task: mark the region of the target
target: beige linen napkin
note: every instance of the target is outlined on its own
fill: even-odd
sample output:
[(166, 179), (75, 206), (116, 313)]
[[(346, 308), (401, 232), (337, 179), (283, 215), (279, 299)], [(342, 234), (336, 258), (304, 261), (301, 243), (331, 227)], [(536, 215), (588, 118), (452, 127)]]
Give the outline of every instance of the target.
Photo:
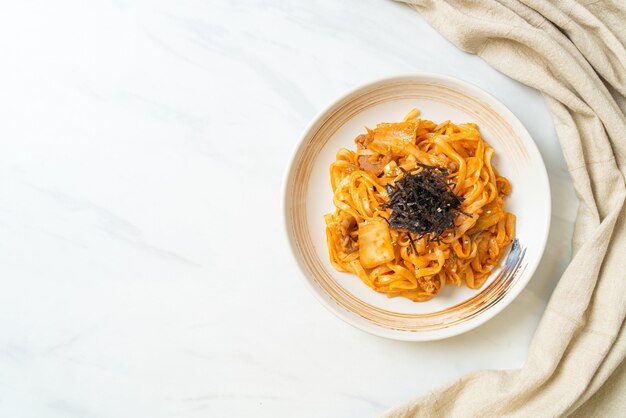
[(503, 73), (542, 92), (552, 112), (559, 139), (580, 203), (574, 235), (574, 256), (553, 294), (531, 344), (529, 355), (523, 369), (506, 371), (484, 371), (466, 376), (440, 389), (417, 398), (388, 412), (387, 417), (491, 417), (495, 416), (548, 417), (556, 416), (605, 417), (626, 416), (626, 367), (622, 365), (626, 351), (626, 333), (623, 328), (626, 309), (626, 261), (625, 188), (624, 179), (626, 163), (626, 0), (577, 2), (572, 0), (483, 0), (450, 1), (402, 0), (413, 6), (439, 31), (461, 49), (479, 56)]

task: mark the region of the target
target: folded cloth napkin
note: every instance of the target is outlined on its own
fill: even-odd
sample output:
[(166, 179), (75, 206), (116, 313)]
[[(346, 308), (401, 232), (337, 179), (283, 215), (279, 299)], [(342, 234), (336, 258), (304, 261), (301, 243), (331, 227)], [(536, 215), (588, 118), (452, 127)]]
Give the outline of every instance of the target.
[(574, 252), (573, 258), (554, 291), (531, 344), (528, 358), (522, 369), (505, 371), (484, 371), (466, 376), (440, 389), (421, 396), (386, 413), (388, 417), (422, 416), (427, 417), (481, 417), (504, 416), (537, 417), (558, 416), (603, 417), (626, 416), (626, 366), (622, 365), (626, 351), (626, 333), (624, 325), (626, 310), (626, 211), (625, 207), (626, 139), (626, 1), (522, 0), (448, 0), (401, 0), (418, 10), (430, 24), (461, 49), (478, 55), (501, 72), (542, 92), (552, 113), (559, 140), (580, 202), (573, 240)]

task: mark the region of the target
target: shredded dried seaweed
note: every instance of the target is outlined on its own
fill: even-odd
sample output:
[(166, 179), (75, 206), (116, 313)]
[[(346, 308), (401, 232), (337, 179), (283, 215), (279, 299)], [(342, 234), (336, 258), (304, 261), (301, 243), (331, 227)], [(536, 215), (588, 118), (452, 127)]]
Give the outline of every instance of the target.
[(413, 250), (417, 253), (411, 233), (416, 235), (418, 239), (427, 236), (429, 242), (439, 242), (443, 233), (454, 228), (456, 216), (460, 213), (469, 216), (473, 216), (460, 210), (463, 197), (456, 195), (452, 189), (454, 185), (447, 180), (449, 173), (445, 168), (433, 166), (418, 164), (417, 172), (408, 172), (400, 167), (405, 176), (393, 185), (389, 184), (386, 187), (389, 200), (381, 205), (384, 208), (392, 209), (388, 221), (390, 228), (407, 231)]

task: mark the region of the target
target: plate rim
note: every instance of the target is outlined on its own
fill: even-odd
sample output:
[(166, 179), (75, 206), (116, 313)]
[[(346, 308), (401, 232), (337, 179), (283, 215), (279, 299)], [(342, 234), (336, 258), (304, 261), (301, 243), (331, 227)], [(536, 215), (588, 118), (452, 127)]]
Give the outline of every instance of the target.
[[(409, 72), (377, 78), (358, 85), (343, 92), (320, 109), (301, 132), (291, 152), (282, 183), (282, 206), (283, 230), (292, 256), (298, 266), (306, 287), (324, 307), (341, 320), (362, 331), (385, 338), (402, 341), (433, 341), (448, 338), (468, 332), (482, 325), (496, 316), (514, 301), (527, 286), (544, 257), (551, 226), (552, 196), (549, 178), (544, 160), (533, 138), (525, 126), (513, 112), (495, 96), (475, 84), (449, 75), (427, 72)], [(350, 317), (350, 312), (340, 312), (336, 301), (334, 305), (321, 294), (322, 290), (315, 287), (310, 272), (303, 263), (302, 258), (290, 228), (290, 201), (288, 193), (297, 157), (304, 146), (304, 142), (318, 122), (338, 104), (361, 91), (373, 87), (404, 80), (425, 81), (426, 77), (454, 88), (458, 85), (473, 93), (480, 99), (488, 99), (499, 107), (494, 110), (510, 122), (515, 122), (519, 128), (520, 137), (526, 136), (530, 141), (523, 141), (525, 147), (537, 156), (540, 167), (538, 175), (543, 177), (547, 197), (543, 203), (547, 221), (545, 231), (539, 246), (537, 261), (528, 267), (524, 273), (526, 280), (514, 287), (490, 309), (467, 322), (437, 330), (421, 331), (406, 331), (391, 329), (385, 329), (375, 324), (367, 324), (362, 321), (357, 321)]]

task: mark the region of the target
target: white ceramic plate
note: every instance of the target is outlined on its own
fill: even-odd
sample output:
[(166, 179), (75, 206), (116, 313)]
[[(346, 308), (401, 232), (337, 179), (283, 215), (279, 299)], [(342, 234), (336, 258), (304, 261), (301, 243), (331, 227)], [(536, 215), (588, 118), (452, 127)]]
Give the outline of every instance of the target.
[[(498, 100), (477, 87), (454, 78), (433, 74), (412, 74), (383, 79), (358, 88), (341, 97), (318, 115), (305, 130), (294, 154), (285, 180), (284, 201), (286, 229), (294, 255), (304, 274), (304, 279), (318, 299), (338, 317), (363, 330), (384, 337), (403, 340), (434, 340), (456, 335), (476, 327), (496, 315), (518, 295), (529, 281), (541, 258), (548, 235), (551, 205), (548, 178), (541, 156), (529, 134), (519, 120)], [(369, 288), (355, 274), (336, 272), (330, 264), (326, 245), (324, 214), (334, 212), (329, 176), (329, 167), (340, 147), (355, 149), (354, 138), (364, 132), (364, 126), (373, 127), (378, 123), (400, 121), (413, 106), (421, 110), (420, 117), (437, 123), (447, 120), (457, 123), (473, 122), (477, 124), (483, 137), (495, 150), (493, 165), (511, 182), (512, 192), (506, 201), (506, 210), (517, 215), (516, 240), (482, 288), (473, 290), (466, 287), (446, 286), (439, 295), (426, 302), (417, 303), (401, 297), (390, 298)]]

